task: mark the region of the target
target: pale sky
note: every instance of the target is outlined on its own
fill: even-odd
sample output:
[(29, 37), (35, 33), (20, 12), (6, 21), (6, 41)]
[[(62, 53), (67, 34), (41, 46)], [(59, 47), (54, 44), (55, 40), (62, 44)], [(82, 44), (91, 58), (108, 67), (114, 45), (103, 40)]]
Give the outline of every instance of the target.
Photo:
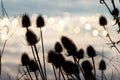
[[(101, 13), (107, 13), (107, 11), (106, 7), (98, 2), (101, 0), (3, 0), (4, 4), (4, 6), (6, 10), (10, 16), (16, 16), (20, 15), (24, 13), (34, 14), (34, 13), (47, 15), (50, 16), (62, 15), (64, 12), (68, 12), (72, 14), (87, 15)], [(111, 4), (109, 0), (108, 2), (107, 0), (105, 1), (109, 4)], [(116, 4), (120, 3), (117, 1), (119, 0), (114, 0), (116, 1)]]

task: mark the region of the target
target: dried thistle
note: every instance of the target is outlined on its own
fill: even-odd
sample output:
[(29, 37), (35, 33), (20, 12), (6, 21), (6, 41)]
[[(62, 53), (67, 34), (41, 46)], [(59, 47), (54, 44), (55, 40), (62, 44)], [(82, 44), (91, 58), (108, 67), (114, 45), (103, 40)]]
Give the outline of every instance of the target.
[(27, 14), (24, 14), (22, 17), (22, 26), (25, 28), (27, 28), (31, 25), (29, 17)]

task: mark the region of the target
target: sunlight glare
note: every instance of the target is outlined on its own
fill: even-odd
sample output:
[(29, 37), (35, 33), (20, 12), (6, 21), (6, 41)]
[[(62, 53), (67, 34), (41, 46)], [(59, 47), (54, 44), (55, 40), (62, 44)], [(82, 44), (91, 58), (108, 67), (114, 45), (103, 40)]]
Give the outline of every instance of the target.
[(1, 40), (5, 41), (6, 39), (7, 41), (8, 37), (6, 33), (2, 33), (1, 36)]
[(103, 36), (107, 36), (108, 32), (106, 30), (102, 30), (104, 31), (102, 32)]
[(85, 24), (85, 29), (87, 30), (91, 30), (92, 27), (91, 24)]
[(93, 30), (93, 36), (97, 36), (99, 34), (97, 29)]

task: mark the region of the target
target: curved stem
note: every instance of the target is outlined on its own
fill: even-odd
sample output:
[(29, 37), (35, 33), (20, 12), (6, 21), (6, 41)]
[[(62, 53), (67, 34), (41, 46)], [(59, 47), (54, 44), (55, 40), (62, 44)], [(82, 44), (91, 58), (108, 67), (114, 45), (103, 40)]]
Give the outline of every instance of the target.
[(27, 71), (31, 80), (33, 80), (29, 70), (28, 66), (26, 66)]

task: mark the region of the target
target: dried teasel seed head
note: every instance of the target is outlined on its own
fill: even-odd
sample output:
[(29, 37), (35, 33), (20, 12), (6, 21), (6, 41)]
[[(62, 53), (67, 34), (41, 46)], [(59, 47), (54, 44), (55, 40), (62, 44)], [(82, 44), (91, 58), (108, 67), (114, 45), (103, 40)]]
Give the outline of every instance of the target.
[(89, 57), (95, 57), (96, 56), (96, 52), (94, 48), (90, 45), (87, 47), (87, 53)]
[(48, 62), (53, 64), (56, 68), (60, 68), (63, 64), (65, 60), (65, 59), (62, 54), (57, 54), (53, 51), (50, 51), (48, 54)]
[(30, 60), (29, 64), (29, 68), (31, 72), (36, 72), (38, 70), (38, 66), (36, 62), (34, 60)]
[(73, 62), (69, 61), (65, 61), (62, 67), (62, 68), (66, 74), (70, 75), (73, 74), (79, 74), (79, 69), (76, 63), (75, 65)]
[(68, 38), (68, 37), (63, 36), (61, 37), (61, 41), (63, 45), (63, 46), (67, 51), (68, 52), (68, 56), (75, 56), (76, 51), (77, 53), (77, 48), (73, 41)]
[(84, 61), (83, 61), (81, 65), (82, 65), (82, 69), (83, 69), (85, 73), (91, 72), (93, 68), (91, 64), (88, 60)]
[(30, 60), (28, 55), (26, 54), (28, 53), (23, 53), (21, 57), (21, 62), (23, 66), (25, 66), (29, 65)]
[(56, 42), (55, 47), (55, 51), (59, 53), (62, 52), (62, 47), (60, 43), (58, 42)]
[(31, 25), (29, 17), (27, 14), (24, 14), (22, 17), (22, 26), (25, 28), (27, 28)]
[(106, 70), (106, 64), (104, 60), (101, 60), (99, 64), (99, 70)]
[(103, 26), (107, 25), (107, 19), (103, 16), (102, 15), (99, 19), (99, 23), (102, 27)]
[(41, 28), (42, 27), (46, 24), (45, 23), (43, 18), (40, 14), (37, 18), (36, 23), (37, 27)]
[(112, 14), (114, 17), (118, 17), (119, 13), (119, 11), (116, 7), (112, 12)]
[(76, 58), (80, 60), (81, 59), (84, 57), (84, 50), (82, 49), (80, 49), (75, 55)]
[(26, 35), (26, 39), (29, 45), (34, 45), (40, 40), (37, 39), (37, 35), (31, 30), (27, 30)]

